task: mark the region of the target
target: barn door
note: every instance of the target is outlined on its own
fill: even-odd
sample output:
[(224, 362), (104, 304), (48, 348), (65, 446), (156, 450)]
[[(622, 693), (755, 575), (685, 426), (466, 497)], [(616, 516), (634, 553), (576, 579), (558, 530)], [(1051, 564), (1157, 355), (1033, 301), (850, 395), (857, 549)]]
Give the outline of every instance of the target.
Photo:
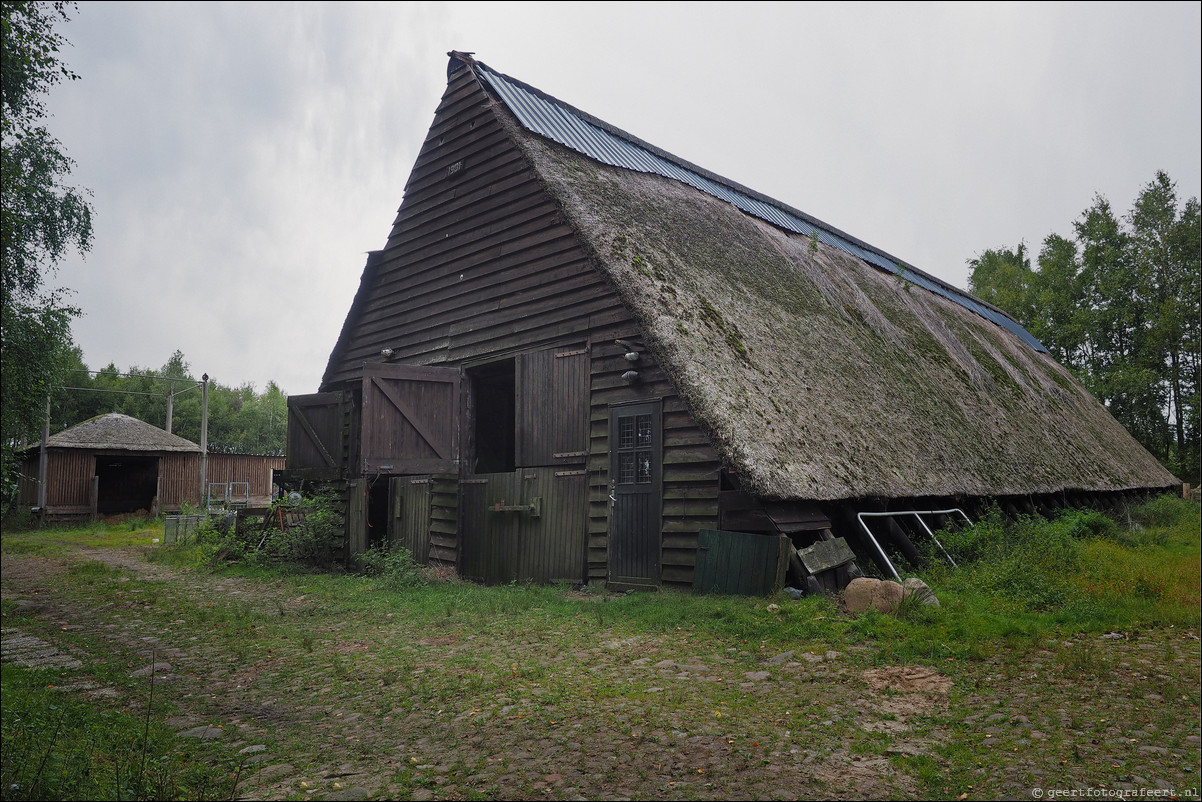
[(459, 370), (454, 368), (375, 364), (365, 366), (363, 375), (361, 436), (360, 447), (362, 475), (458, 472), (459, 446)]
[(286, 458), (285, 468), (313, 479), (325, 479), (338, 478), (342, 469), (346, 407), (344, 394), (339, 391), (306, 395), (290, 396), (287, 400), (288, 412)]
[(389, 510), (390, 541), (394, 545), (408, 549), (417, 563), (424, 565), (429, 561), (430, 543), (431, 481), (429, 476), (415, 477), (404, 476), (391, 479)]
[(516, 465), (524, 467), (563, 465), (584, 462), (588, 454), (589, 394), (589, 351), (583, 348), (558, 348), (519, 355), (517, 364)]
[(660, 550), (662, 463), (662, 427), (660, 402), (610, 407), (610, 477), (609, 584), (658, 585), (660, 580)]

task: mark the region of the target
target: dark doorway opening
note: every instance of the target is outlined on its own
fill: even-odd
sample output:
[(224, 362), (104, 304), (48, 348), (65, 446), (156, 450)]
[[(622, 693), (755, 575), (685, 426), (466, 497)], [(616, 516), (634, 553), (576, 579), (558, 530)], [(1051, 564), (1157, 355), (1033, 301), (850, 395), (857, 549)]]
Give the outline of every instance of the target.
[(376, 477), (369, 486), (367, 500), (367, 548), (385, 546), (390, 541), (389, 528), (389, 492), (390, 482), (387, 476)]
[(501, 473), (515, 470), (516, 462), (515, 438), (516, 424), (516, 399), (515, 360), (509, 359), (468, 370), (474, 404), (474, 473)]
[(103, 515), (143, 512), (152, 513), (158, 487), (159, 459), (155, 457), (140, 457), (116, 455), (96, 456), (96, 474), (98, 481), (97, 513)]

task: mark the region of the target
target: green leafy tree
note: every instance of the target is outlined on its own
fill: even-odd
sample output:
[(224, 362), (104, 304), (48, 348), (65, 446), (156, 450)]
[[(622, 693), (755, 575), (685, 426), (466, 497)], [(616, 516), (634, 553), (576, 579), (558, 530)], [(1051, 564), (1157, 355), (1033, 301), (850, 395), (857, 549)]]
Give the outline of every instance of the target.
[(1146, 448), (1183, 479), (1197, 483), (1200, 469), (1199, 374), (1202, 364), (1199, 203), (1195, 197), (1180, 205), (1175, 186), (1167, 174), (1161, 172), (1141, 190), (1129, 214), (1119, 219), (1106, 199), (1098, 195), (1074, 224), (1073, 240), (1054, 234), (1045, 239), (1035, 271), (1022, 259), (1022, 249), (987, 251), (971, 262), (970, 289), (1018, 319), (1059, 361), (1068, 366)]
[(1032, 287), (1035, 277), (1023, 243), (1014, 250), (1004, 249), (986, 250), (978, 257), (968, 261), (972, 270), (969, 281), (969, 290), (982, 299), (1002, 309), (1029, 320), (1035, 313), (1031, 305), (1033, 296)]
[[(76, 348), (68, 386), (79, 389), (65, 389), (55, 394), (51, 412), (52, 429), (58, 431), (100, 414), (119, 412), (162, 428), (166, 426), (167, 393), (174, 390), (172, 408), (172, 433), (197, 443), (201, 441), (202, 392), (183, 354), (176, 350), (166, 364), (155, 370), (133, 366), (123, 371), (111, 362), (99, 371), (92, 371), (83, 363)], [(208, 444), (211, 452), (274, 455), (283, 454), (286, 440), (287, 397), (273, 381), (261, 395), (249, 383), (234, 388), (210, 380), (208, 390)]]
[(73, 165), (44, 125), (46, 93), (59, 81), (78, 79), (60, 60), (59, 53), (65, 41), (54, 26), (68, 20), (66, 3), (4, 2), (0, 5), (0, 98), (0, 244), (0, 437), (3, 493), (6, 507), (17, 481), (16, 447), (37, 437), (52, 388), (60, 384), (71, 363), (70, 320), (80, 312), (65, 302), (63, 290), (48, 289), (45, 281), (69, 250), (88, 251), (92, 240), (91, 209), (86, 192), (63, 184)]
[(1199, 224), (1197, 199), (1190, 199), (1179, 214), (1176, 186), (1163, 171), (1138, 196), (1128, 218), (1132, 234), (1133, 259), (1146, 288), (1152, 294), (1143, 300), (1149, 311), (1145, 349), (1153, 365), (1159, 366), (1177, 454), (1188, 455), (1190, 444), (1188, 419), (1198, 417), (1196, 400), (1198, 375)]

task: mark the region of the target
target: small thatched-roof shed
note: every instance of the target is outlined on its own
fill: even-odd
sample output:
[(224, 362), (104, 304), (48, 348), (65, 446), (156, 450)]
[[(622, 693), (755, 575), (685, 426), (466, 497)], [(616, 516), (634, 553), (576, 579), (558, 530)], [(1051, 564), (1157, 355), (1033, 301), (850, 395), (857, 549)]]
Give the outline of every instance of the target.
[(49, 448), (77, 449), (107, 451), (115, 450), (142, 453), (147, 452), (198, 453), (202, 450), (198, 444), (130, 416), (119, 413), (109, 413), (94, 417), (53, 435), (46, 441)]
[[(200, 471), (202, 451), (199, 445), (141, 420), (119, 413), (108, 413), (87, 420), (47, 438), (44, 497), (38, 512), (47, 520), (62, 520), (123, 513), (144, 512), (150, 514), (177, 511), (185, 504), (201, 506)], [(282, 467), (283, 458), (239, 455), (208, 455), (208, 481), (217, 485), (239, 480), (257, 497), (265, 498), (271, 494), (272, 469)], [(26, 451), (18, 504), (31, 507), (39, 505), (40, 446)]]

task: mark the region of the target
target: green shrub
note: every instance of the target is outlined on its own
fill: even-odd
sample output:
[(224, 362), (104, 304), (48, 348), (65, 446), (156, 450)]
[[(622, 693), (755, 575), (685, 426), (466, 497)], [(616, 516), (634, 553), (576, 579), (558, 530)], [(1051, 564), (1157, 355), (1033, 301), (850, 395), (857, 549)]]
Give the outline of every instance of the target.
[(1056, 521), (1066, 527), (1070, 536), (1078, 540), (1093, 539), (1122, 540), (1123, 534), (1118, 524), (1111, 518), (1102, 512), (1094, 510), (1064, 510), (1058, 516)]
[(358, 556), (358, 566), (365, 575), (379, 579), (386, 587), (396, 590), (415, 587), (427, 584), (428, 580), (422, 566), (415, 561), (410, 550), (399, 546), (384, 544), (370, 547), (367, 552)]
[(200, 526), (196, 535), (209, 562), (238, 562), (259, 566), (286, 564), (324, 568), (332, 566), (335, 561), (335, 546), (341, 544), (343, 536), (343, 517), (338, 508), (337, 495), (324, 494), (303, 500), (299, 508), (288, 506), (287, 510), (304, 514), (301, 522), (281, 528), (271, 522), (278, 519), (270, 513), (264, 525), (245, 527), (240, 532), (233, 516), (211, 517)]
[(303, 500), (300, 508), (304, 514), (303, 522), (281, 530), (274, 527), (258, 533), (261, 541), (256, 547), (256, 560), (263, 564), (286, 563), (317, 567), (330, 567), (335, 561), (335, 544), (341, 544), (344, 534), (344, 518), (338, 507), (338, 498), (331, 493)]
[(1131, 511), (1132, 521), (1146, 527), (1168, 527), (1191, 524), (1196, 529), (1199, 525), (1201, 508), (1197, 501), (1187, 500), (1171, 494), (1165, 494), (1141, 504)]

